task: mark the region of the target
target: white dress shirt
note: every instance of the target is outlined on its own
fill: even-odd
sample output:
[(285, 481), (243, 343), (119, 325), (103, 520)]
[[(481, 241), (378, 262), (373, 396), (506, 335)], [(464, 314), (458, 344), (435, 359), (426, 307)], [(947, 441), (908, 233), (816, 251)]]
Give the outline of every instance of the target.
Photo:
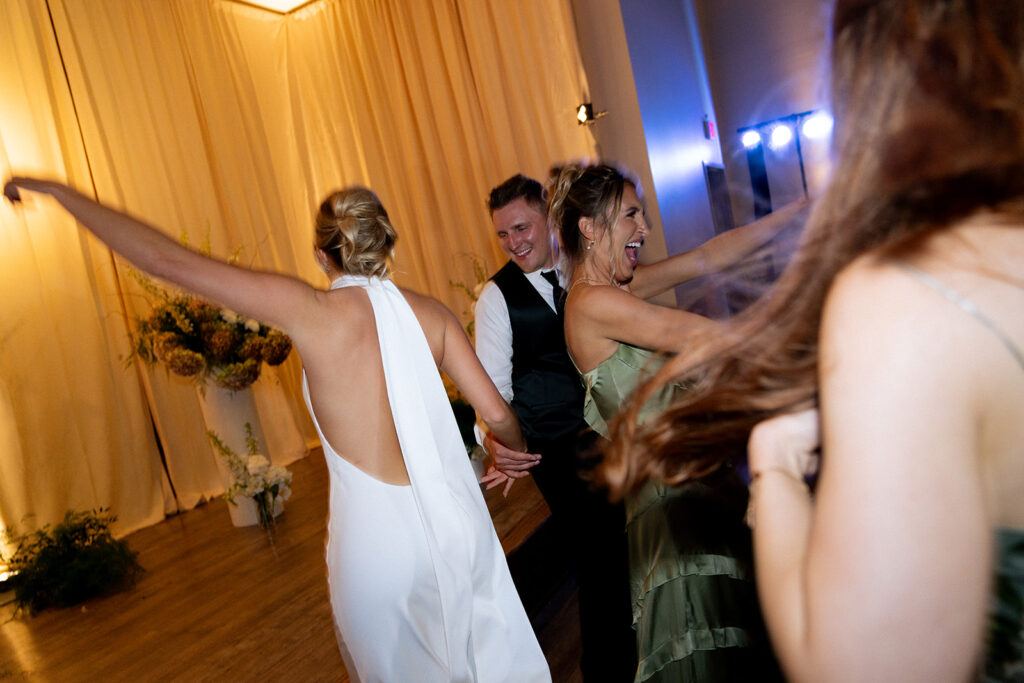
[[(507, 304), (502, 293), (496, 284), (490, 280), (485, 283), (476, 303), (474, 312), (476, 352), (485, 370), (505, 400), (510, 403), (513, 397), (512, 376), (512, 330)], [(556, 310), (553, 295), (553, 286), (541, 275), (546, 270), (539, 270), (523, 274), (554, 312)]]

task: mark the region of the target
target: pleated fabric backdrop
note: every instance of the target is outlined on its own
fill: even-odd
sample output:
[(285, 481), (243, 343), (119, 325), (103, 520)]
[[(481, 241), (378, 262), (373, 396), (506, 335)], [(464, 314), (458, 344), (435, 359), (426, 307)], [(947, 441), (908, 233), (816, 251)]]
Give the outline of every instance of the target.
[[(348, 184), (368, 185), (380, 195), (399, 232), (395, 277), (399, 284), (435, 295), (461, 314), (470, 302), (450, 282), (474, 283), (474, 257), (489, 271), (501, 264), (484, 203), (489, 188), (517, 171), (541, 177), (553, 161), (594, 155), (594, 141), (572, 116), (586, 91), (568, 0), (320, 0), (286, 16), (223, 0), (6, 0), (0, 4), (0, 174), (29, 173), (65, 179), (86, 193), (227, 258), (239, 246), (243, 264), (292, 274), (325, 287), (311, 254), (312, 213), (325, 193)], [(121, 535), (223, 492), (192, 384), (155, 367), (128, 365), (131, 320), (149, 310), (128, 265), (82, 231), (51, 202), (38, 198), (25, 210), (0, 206), (0, 525), (28, 529), (59, 520), (66, 510), (111, 506)], [(316, 440), (299, 391), (299, 358), (293, 356), (284, 366), (265, 370), (254, 391), (270, 454), (281, 465), (302, 457)]]

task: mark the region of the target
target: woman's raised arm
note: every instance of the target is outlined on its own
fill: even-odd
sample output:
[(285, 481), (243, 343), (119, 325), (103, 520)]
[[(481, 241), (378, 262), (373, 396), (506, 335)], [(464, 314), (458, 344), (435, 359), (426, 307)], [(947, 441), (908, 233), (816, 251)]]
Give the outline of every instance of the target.
[(728, 231), (714, 237), (692, 250), (654, 263), (637, 266), (630, 287), (633, 294), (642, 299), (648, 299), (678, 285), (701, 276), (720, 271), (739, 262), (749, 254), (765, 244), (786, 228), (795, 223), (800, 212), (809, 206), (808, 200), (799, 200), (783, 207), (751, 223)]
[(60, 182), (24, 177), (13, 177), (4, 185), (4, 195), (13, 202), (20, 202), (22, 189), (50, 195), (82, 225), (113, 250), (144, 271), (218, 303), (294, 334), (298, 323), (314, 303), (317, 290), (296, 278), (234, 266), (189, 249), (147, 224), (127, 214), (102, 205)]
[[(720, 323), (700, 315), (677, 309), (651, 304), (626, 291), (611, 285), (598, 285), (578, 289), (571, 293), (572, 299), (566, 306), (567, 325), (566, 336), (576, 361), (581, 364), (580, 370), (586, 371), (614, 352), (616, 343), (621, 342), (649, 350), (674, 350), (690, 334), (711, 333), (720, 327)], [(589, 359), (575, 356), (581, 345), (575, 343), (577, 334), (608, 340), (607, 348), (601, 349), (592, 344), (584, 345), (602, 357)]]

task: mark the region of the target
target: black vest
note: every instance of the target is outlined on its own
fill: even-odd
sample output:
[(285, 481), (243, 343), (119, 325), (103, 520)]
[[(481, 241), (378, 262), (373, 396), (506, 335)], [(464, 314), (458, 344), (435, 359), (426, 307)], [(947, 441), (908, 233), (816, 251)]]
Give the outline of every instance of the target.
[(512, 385), (514, 394), (511, 405), (518, 416), (526, 439), (554, 439), (582, 430), (586, 426), (582, 415), (584, 392), (580, 378), (567, 353), (563, 328), (563, 317), (555, 314), (516, 264), (509, 262), (491, 278), (502, 293), (508, 309), (512, 333)]

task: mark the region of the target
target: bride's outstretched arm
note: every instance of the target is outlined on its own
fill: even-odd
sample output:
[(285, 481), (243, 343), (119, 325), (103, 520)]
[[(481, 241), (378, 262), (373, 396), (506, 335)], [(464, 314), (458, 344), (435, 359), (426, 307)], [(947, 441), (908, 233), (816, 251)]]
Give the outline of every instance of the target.
[(295, 325), (314, 298), (317, 290), (295, 278), (233, 266), (187, 248), (141, 220), (101, 204), (60, 182), (24, 177), (13, 177), (4, 185), (4, 195), (13, 202), (20, 202), (23, 189), (50, 195), (82, 225), (113, 250), (147, 273), (180, 286), (235, 310), (280, 327), (293, 335)]

